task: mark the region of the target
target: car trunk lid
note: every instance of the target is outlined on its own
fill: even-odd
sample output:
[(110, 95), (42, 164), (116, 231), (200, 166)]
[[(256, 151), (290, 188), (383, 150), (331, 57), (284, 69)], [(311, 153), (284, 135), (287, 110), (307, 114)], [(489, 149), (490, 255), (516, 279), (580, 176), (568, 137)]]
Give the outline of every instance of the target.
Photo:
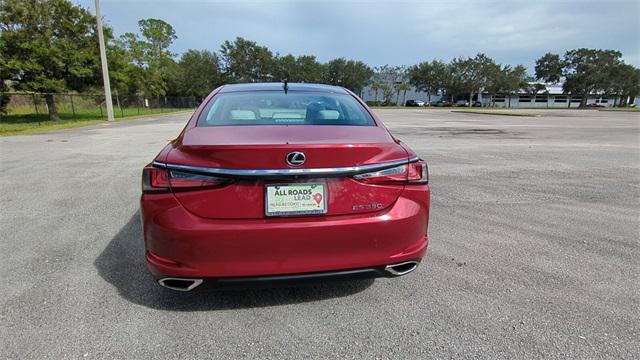
[[(287, 126), (232, 126), (198, 127), (185, 132), (175, 143), (166, 160), (167, 164), (213, 169), (236, 170), (276, 170), (299, 169), (303, 171), (315, 169), (331, 169), (364, 166), (407, 160), (407, 154), (403, 147), (397, 144), (385, 128), (372, 126), (362, 126), (291, 125)], [(348, 177), (310, 177), (306, 175), (292, 176), (284, 178), (261, 176), (257, 174), (234, 179), (232, 184), (218, 188), (190, 191), (176, 191), (175, 196), (188, 211), (202, 217), (224, 219), (265, 218), (265, 185), (271, 184), (314, 183), (324, 184), (327, 197), (327, 216), (352, 214), (380, 211), (392, 205), (401, 193), (403, 185), (381, 185), (365, 184)], [(306, 158), (305, 163), (297, 168), (287, 164), (286, 157), (290, 152), (303, 152)]]

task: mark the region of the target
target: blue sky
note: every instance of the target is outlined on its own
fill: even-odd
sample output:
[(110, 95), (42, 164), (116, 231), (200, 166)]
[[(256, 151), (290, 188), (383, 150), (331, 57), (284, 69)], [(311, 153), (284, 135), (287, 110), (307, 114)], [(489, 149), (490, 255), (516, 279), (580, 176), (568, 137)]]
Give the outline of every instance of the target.
[[(640, 66), (640, 1), (634, 0), (592, 1), (588, 0), (468, 1), (285, 1), (239, 1), (173, 0), (138, 1), (101, 0), (101, 12), (107, 23), (114, 28), (116, 35), (137, 30), (137, 20), (144, 18), (160, 18), (173, 25), (178, 37), (170, 50), (179, 54), (188, 49), (205, 49), (217, 51), (223, 41), (240, 36), (268, 46), (273, 52), (316, 55), (321, 62), (340, 57), (362, 60), (371, 65), (410, 65), (423, 60), (439, 59), (448, 60), (460, 56), (472, 56), (481, 51), (502, 63), (526, 65), (532, 70), (535, 59), (547, 52), (563, 53), (568, 49), (583, 47), (615, 49), (622, 51), (626, 62)], [(74, 0), (79, 4), (94, 12), (94, 0)]]

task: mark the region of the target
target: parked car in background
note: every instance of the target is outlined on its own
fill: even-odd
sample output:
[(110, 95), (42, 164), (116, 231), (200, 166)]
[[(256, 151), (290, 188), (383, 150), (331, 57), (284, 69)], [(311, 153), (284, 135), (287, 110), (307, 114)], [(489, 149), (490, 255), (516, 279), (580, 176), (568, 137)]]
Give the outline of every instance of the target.
[(408, 107), (421, 107), (425, 106), (425, 102), (424, 102), (420, 100), (408, 100), (405, 102), (405, 106)]
[[(469, 101), (465, 100), (458, 100), (455, 104), (456, 107), (469, 107)], [(482, 103), (478, 101), (474, 101), (472, 104), (473, 107), (481, 107), (482, 105)]]
[(434, 103), (433, 102), (433, 106), (440, 107), (451, 107), (452, 105), (452, 103), (446, 100), (439, 100)]
[(396, 277), (413, 272), (425, 254), (428, 243), (427, 233), (430, 201), (427, 163), (405, 144), (393, 136), (366, 104), (350, 91), (340, 87), (308, 84), (255, 83), (226, 85), (214, 90), (197, 109), (179, 136), (168, 144), (142, 172), (141, 214), (147, 266), (159, 284), (172, 290), (189, 291), (207, 281), (219, 286), (339, 278)]

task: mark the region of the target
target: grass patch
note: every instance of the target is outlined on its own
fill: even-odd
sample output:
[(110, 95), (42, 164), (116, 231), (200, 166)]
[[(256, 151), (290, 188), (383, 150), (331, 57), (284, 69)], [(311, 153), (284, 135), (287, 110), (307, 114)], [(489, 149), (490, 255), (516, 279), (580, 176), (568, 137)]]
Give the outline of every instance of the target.
[[(72, 113), (60, 113), (60, 120), (56, 121), (49, 120), (47, 114), (16, 114), (2, 115), (0, 122), (0, 136), (19, 135), (51, 131), (60, 129), (71, 128), (93, 125), (107, 122), (99, 110), (80, 113), (76, 113), (75, 117)], [(179, 109), (175, 108), (161, 109), (149, 109), (143, 108), (139, 109), (114, 109), (114, 116), (116, 121), (129, 120), (165, 113), (169, 113), (185, 111), (192, 111), (189, 109)]]
[(516, 111), (512, 110), (505, 110), (483, 109), (461, 109), (459, 110), (451, 110), (451, 112), (466, 113), (478, 114), (487, 115), (492, 115), (513, 116), (536, 117), (540, 114), (533, 113)]

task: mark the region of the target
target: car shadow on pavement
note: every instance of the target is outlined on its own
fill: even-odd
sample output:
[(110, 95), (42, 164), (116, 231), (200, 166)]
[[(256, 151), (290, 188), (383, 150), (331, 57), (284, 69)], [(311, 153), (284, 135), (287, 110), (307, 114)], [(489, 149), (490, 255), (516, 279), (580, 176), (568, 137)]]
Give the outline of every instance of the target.
[(283, 305), (316, 301), (352, 295), (367, 289), (374, 283), (373, 279), (346, 281), (330, 281), (298, 286), (239, 290), (223, 290), (204, 285), (189, 292), (179, 292), (167, 289), (158, 285), (148, 271), (145, 264), (142, 234), (139, 212), (136, 212), (122, 229), (114, 237), (93, 263), (100, 276), (115, 287), (123, 298), (131, 302), (151, 308), (162, 310), (185, 311), (199, 311), (236, 309)]

